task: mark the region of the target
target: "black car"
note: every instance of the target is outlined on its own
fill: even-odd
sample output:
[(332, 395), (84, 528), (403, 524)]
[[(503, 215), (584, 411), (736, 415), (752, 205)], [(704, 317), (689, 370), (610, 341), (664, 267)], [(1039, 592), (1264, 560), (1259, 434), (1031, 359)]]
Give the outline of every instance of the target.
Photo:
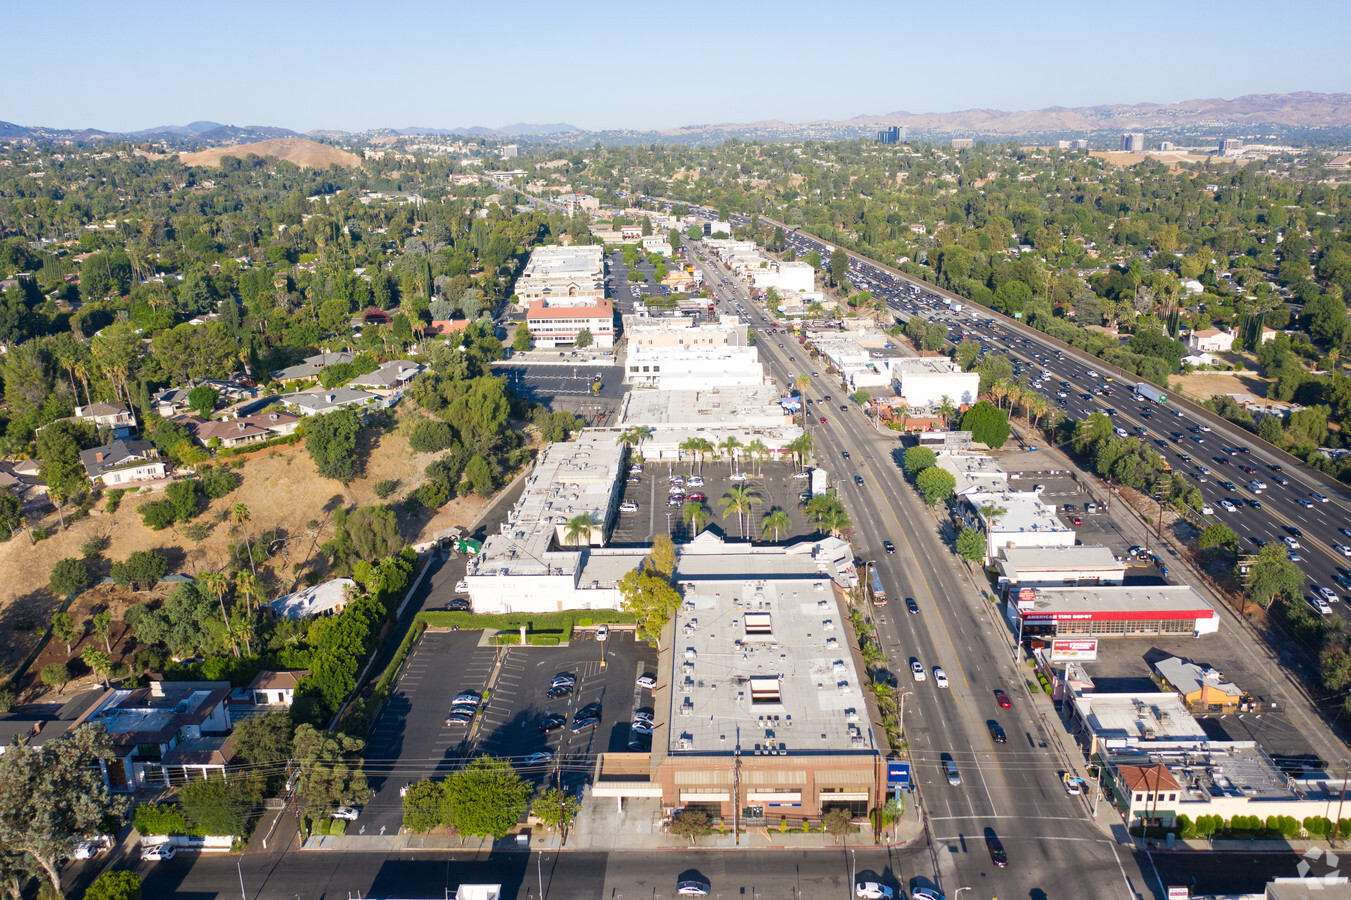
[(469, 612), (473, 610), (468, 600), (456, 598), (446, 603), (444, 609), (447, 611), (462, 611)]
[(538, 728), (542, 732), (548, 732), (562, 728), (566, 723), (566, 717), (556, 713), (545, 716), (541, 721)]
[(1001, 868), (1007, 867), (1008, 863), (1007, 855), (1001, 841), (996, 837), (992, 836), (988, 838), (987, 843), (992, 862), (996, 867)]
[(986, 723), (992, 740), (996, 743), (1006, 743), (1007, 739), (1005, 731), (998, 722), (992, 720)]
[(579, 708), (576, 712), (576, 717), (591, 716), (599, 717), (601, 710), (601, 705), (597, 702), (592, 702)]
[(572, 693), (573, 689), (571, 685), (558, 685), (550, 688), (546, 692), (546, 698), (555, 699), (568, 696)]
[(883, 542), (885, 551), (889, 554), (894, 554), (895, 550), (894, 542), (887, 540)]
[(906, 604), (908, 611), (912, 614), (917, 614), (919, 611), (919, 607), (914, 598), (907, 597), (906, 600)]
[(1298, 538), (1303, 537), (1303, 533), (1298, 527), (1292, 526), (1287, 526), (1285, 530), (1293, 537)]

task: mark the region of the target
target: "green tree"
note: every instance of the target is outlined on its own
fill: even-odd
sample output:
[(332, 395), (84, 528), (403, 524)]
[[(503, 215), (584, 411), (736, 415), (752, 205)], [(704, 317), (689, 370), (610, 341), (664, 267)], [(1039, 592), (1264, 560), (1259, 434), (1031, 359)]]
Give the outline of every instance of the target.
[(106, 688), (108, 685), (108, 675), (112, 664), (110, 656), (93, 645), (86, 645), (81, 654), (81, 659), (104, 683)]
[(73, 643), (77, 641), (81, 632), (68, 612), (60, 611), (53, 616), (52, 625), (52, 636), (60, 641), (66, 644), (68, 656), (73, 652)]
[(592, 538), (594, 531), (600, 524), (594, 514), (587, 513), (573, 517), (567, 521), (564, 527), (564, 535), (566, 543), (573, 546), (578, 546), (584, 543), (589, 544)]
[(747, 530), (742, 524), (742, 516), (748, 520), (754, 506), (762, 503), (760, 497), (748, 488), (737, 486), (731, 488), (724, 497), (719, 499), (718, 503), (724, 509), (723, 518), (736, 513), (738, 520), (738, 526), (740, 534), (744, 538)]
[(495, 488), (495, 481), (491, 465), (482, 455), (476, 455), (469, 460), (465, 470), (465, 478), (479, 496), (487, 498), (491, 496)]
[(696, 537), (708, 523), (711, 518), (709, 511), (700, 501), (686, 501), (682, 506), (681, 516), (684, 524), (693, 529)]
[(903, 466), (908, 476), (914, 479), (922, 472), (934, 466), (937, 458), (935, 451), (925, 447), (916, 446), (907, 449), (903, 455)]
[(849, 265), (849, 258), (847, 252), (842, 248), (837, 248), (830, 254), (830, 283), (836, 287), (842, 284), (848, 279)]
[(675, 570), (677, 559), (676, 549), (669, 535), (659, 534), (654, 537), (647, 559), (653, 569), (667, 579), (671, 578)]
[(673, 818), (669, 829), (671, 834), (683, 837), (689, 837), (692, 846), (695, 838), (709, 834), (712, 831), (708, 814), (697, 810), (686, 810), (680, 812)]
[(349, 483), (356, 477), (359, 467), (356, 451), (358, 435), (362, 427), (359, 412), (349, 407), (328, 414), (309, 418), (306, 423), (306, 446), (319, 474), (323, 477), (339, 481), (345, 485)]
[(1246, 579), (1246, 586), (1249, 597), (1260, 606), (1267, 607), (1277, 596), (1296, 601), (1302, 595), (1304, 575), (1301, 569), (1288, 559), (1284, 545), (1273, 542), (1263, 546), (1251, 564)]
[(294, 727), (289, 711), (277, 710), (247, 717), (236, 724), (233, 730), (236, 757), (255, 768), (264, 768), (282, 763), (289, 759), (294, 747)]
[(425, 833), (442, 824), (443, 810), (445, 803), (445, 793), (443, 784), (425, 779), (409, 785), (402, 799), (403, 826), (413, 833)]
[(621, 596), (621, 608), (634, 616), (637, 621), (638, 636), (654, 644), (658, 642), (663, 628), (679, 607), (681, 600), (679, 592), (666, 578), (645, 568), (639, 568), (626, 573), (620, 580), (618, 585)]
[(49, 587), (53, 594), (60, 598), (64, 598), (79, 592), (89, 585), (91, 578), (90, 573), (85, 563), (81, 559), (69, 557), (60, 560), (54, 565), (49, 577)]
[(1232, 528), (1222, 522), (1215, 522), (1204, 529), (1197, 539), (1197, 546), (1199, 551), (1220, 551), (1237, 552), (1239, 541), (1238, 535)]
[(105, 652), (111, 655), (110, 633), (113, 616), (111, 610), (105, 609), (94, 615), (91, 620), (91, 630), (102, 639), (105, 645)]
[(58, 693), (63, 692), (64, 688), (71, 680), (71, 674), (66, 664), (54, 662), (44, 665), (40, 673), (40, 680), (45, 686), (58, 688)]
[(532, 805), (533, 813), (547, 829), (565, 832), (570, 827), (581, 807), (579, 802), (572, 793), (555, 788), (549, 788), (544, 791)]
[(513, 349), (519, 352), (526, 352), (531, 348), (532, 336), (527, 326), (523, 324), (517, 326), (513, 340)]
[(188, 406), (202, 418), (209, 418), (215, 409), (219, 398), (218, 391), (209, 385), (200, 385), (190, 390), (188, 396)]
[(84, 895), (84, 900), (141, 900), (142, 896), (141, 878), (135, 873), (127, 870), (112, 870), (103, 873), (89, 886)]
[(0, 528), (5, 529), (5, 540), (10, 539), (23, 527), (24, 519), (21, 500), (8, 487), (0, 487)]
[(179, 789), (179, 799), (184, 815), (192, 825), (206, 834), (243, 836), (247, 833), (249, 817), (262, 799), (261, 785), (257, 778), (240, 776), (228, 781), (218, 775), (202, 780), (189, 780)]
[(67, 500), (89, 487), (89, 482), (80, 458), (80, 450), (94, 446), (96, 440), (92, 435), (92, 426), (86, 422), (57, 422), (45, 428), (38, 434), (37, 447), (40, 474), (47, 484), (49, 497), (56, 506), (61, 524), (64, 530), (63, 506)]
[(593, 335), (589, 328), (583, 328), (578, 333), (575, 339), (575, 347), (578, 349), (584, 349), (590, 347), (594, 341)]
[(763, 538), (768, 539), (772, 534), (774, 542), (778, 542), (781, 533), (787, 533), (791, 528), (791, 518), (785, 510), (776, 507), (772, 509), (763, 517), (761, 533)]
[(491, 836), (500, 840), (515, 826), (527, 809), (532, 787), (512, 767), (507, 761), (489, 756), (474, 758), (470, 764), (447, 778), (445, 784), (445, 823), (461, 835)]
[(125, 801), (111, 795), (98, 762), (113, 757), (112, 747), (103, 728), (85, 725), (38, 748), (17, 742), (0, 755), (0, 837), (9, 852), (26, 854), (36, 865), (56, 896), (62, 896), (60, 865), (69, 858), (78, 836), (102, 833), (125, 815)]
[(847, 809), (840, 807), (832, 807), (822, 817), (823, 828), (835, 838), (838, 845), (839, 838), (847, 834), (850, 827), (851, 815)]
[(955, 479), (952, 474), (935, 466), (925, 470), (916, 477), (916, 485), (928, 504), (934, 506), (946, 500), (952, 496), (955, 490)]
[(361, 805), (369, 801), (370, 793), (360, 754), (365, 741), (337, 732), (320, 731), (307, 724), (301, 724), (295, 730), (293, 751), (296, 779), (295, 793), (312, 815), (324, 815), (341, 806)]
[(956, 540), (956, 552), (964, 559), (972, 561), (979, 561), (984, 559), (986, 547), (985, 536), (979, 531), (970, 527), (962, 529)]
[(961, 422), (961, 430), (972, 432), (972, 439), (993, 449), (999, 449), (1005, 444), (1010, 434), (1007, 412), (982, 399), (964, 413)]
[(968, 338), (959, 343), (954, 354), (954, 359), (963, 371), (971, 371), (975, 365), (980, 351), (980, 343)]

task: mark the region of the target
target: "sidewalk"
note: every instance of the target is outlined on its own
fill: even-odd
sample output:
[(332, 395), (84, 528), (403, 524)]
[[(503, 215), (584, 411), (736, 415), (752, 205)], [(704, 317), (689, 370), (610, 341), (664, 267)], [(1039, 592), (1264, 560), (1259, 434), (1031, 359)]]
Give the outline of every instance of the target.
[[(511, 851), (569, 850), (584, 851), (784, 849), (788, 850), (827, 849), (845, 846), (875, 846), (869, 828), (838, 840), (829, 834), (780, 831), (777, 823), (748, 827), (743, 824), (739, 844), (733, 834), (710, 834), (693, 841), (663, 832), (661, 803), (657, 800), (627, 799), (622, 813), (612, 799), (587, 797), (565, 844), (557, 833), (540, 832), (509, 836), (499, 841), (478, 837), (461, 840), (458, 836), (409, 834), (312, 836), (304, 843), (303, 850), (347, 852), (452, 851), (479, 853)], [(905, 846), (923, 837), (922, 813), (915, 804), (916, 794), (908, 794), (902, 819), (896, 826), (894, 840), (878, 841), (878, 845)], [(891, 838), (891, 827), (885, 837)]]

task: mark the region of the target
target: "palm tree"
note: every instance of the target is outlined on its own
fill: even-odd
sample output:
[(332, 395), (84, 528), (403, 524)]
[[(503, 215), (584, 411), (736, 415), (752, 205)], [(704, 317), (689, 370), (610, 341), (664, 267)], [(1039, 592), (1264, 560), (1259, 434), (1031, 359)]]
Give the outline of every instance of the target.
[(908, 412), (909, 408), (908, 404), (902, 403), (898, 403), (893, 408), (901, 420), (901, 430), (905, 431), (908, 420)]
[(699, 450), (699, 439), (695, 437), (691, 437), (682, 442), (678, 448), (681, 453), (690, 455), (691, 460), (689, 473), (692, 475), (694, 466), (694, 456), (698, 454)]
[(593, 513), (587, 513), (570, 518), (565, 525), (565, 539), (569, 545), (580, 545), (584, 537), (588, 544), (593, 531), (599, 523)]
[(253, 610), (253, 602), (262, 599), (266, 594), (262, 580), (255, 574), (241, 572), (236, 577), (235, 586), (240, 596), (244, 598), (246, 611), (251, 615)]
[(233, 633), (230, 627), (229, 616), (224, 606), (223, 597), (229, 588), (230, 582), (229, 576), (222, 572), (208, 571), (197, 576), (197, 581), (202, 588), (217, 596), (223, 619), (226, 625), (236, 657), (239, 657), (239, 650), (233, 639)]
[(729, 475), (735, 471), (736, 451), (744, 446), (741, 441), (734, 436), (730, 436), (718, 444), (719, 449), (726, 452), (729, 458)]
[[(233, 527), (238, 527), (247, 524), (251, 519), (251, 514), (247, 506), (242, 503), (236, 503), (230, 510), (229, 517)], [(256, 567), (252, 555), (250, 539), (246, 529), (244, 535), (251, 570), (256, 577)]]
[(787, 512), (780, 508), (774, 508), (762, 518), (762, 537), (768, 537), (772, 532), (774, 543), (778, 542), (780, 532), (787, 532), (791, 527), (791, 519)]
[(798, 465), (805, 467), (807, 458), (812, 453), (813, 442), (810, 434), (804, 433), (788, 444), (786, 448), (793, 454)]
[(999, 506), (994, 503), (986, 503), (979, 508), (979, 513), (989, 524), (989, 528), (993, 530), (998, 520), (1008, 512), (1007, 508)]
[(750, 455), (754, 464), (754, 471), (758, 475), (760, 470), (758, 465), (768, 451), (767, 445), (758, 438), (752, 440), (745, 445), (746, 452)]
[(705, 454), (712, 454), (716, 451), (713, 443), (707, 439), (701, 437), (694, 439), (695, 448), (698, 458), (700, 474), (702, 474), (702, 461)]
[(724, 519), (735, 511), (737, 515), (740, 535), (744, 538), (746, 530), (742, 524), (742, 516), (749, 518), (753, 505), (761, 503), (761, 498), (750, 489), (742, 487), (732, 487), (725, 496), (718, 501), (724, 512)]
[(701, 503), (697, 501), (686, 501), (682, 507), (682, 519), (685, 525), (693, 527), (693, 536), (697, 536), (708, 523), (711, 517), (707, 508)]
[(942, 395), (938, 410), (943, 419), (945, 429), (949, 428), (952, 415), (956, 412), (957, 408), (951, 399), (948, 395)]

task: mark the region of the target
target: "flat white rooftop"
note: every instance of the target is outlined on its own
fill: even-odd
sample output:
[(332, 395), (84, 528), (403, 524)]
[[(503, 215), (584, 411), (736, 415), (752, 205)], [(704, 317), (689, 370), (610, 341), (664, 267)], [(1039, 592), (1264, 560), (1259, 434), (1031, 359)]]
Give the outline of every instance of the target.
[(1019, 602), (1019, 608), (1025, 616), (1092, 613), (1101, 614), (1129, 614), (1192, 613), (1213, 617), (1214, 610), (1193, 587), (1185, 585), (1100, 585), (1089, 587), (1035, 587), (1035, 599), (1029, 603)]
[(1209, 738), (1178, 695), (1171, 692), (1111, 694), (1075, 693), (1074, 703), (1097, 737), (1104, 741), (1123, 741), (1132, 744), (1145, 741), (1165, 740), (1206, 742)]
[(1121, 574), (1124, 570), (1124, 563), (1117, 560), (1110, 548), (1098, 546), (1074, 546), (1059, 548), (1006, 548), (1001, 550), (998, 565), (1011, 579), (1043, 571), (1111, 572)]
[(965, 497), (983, 521), (986, 517), (979, 512), (984, 507), (991, 504), (1004, 512), (992, 517), (994, 521), (992, 526), (986, 521), (988, 531), (997, 534), (1068, 532), (1073, 530), (1055, 516), (1055, 506), (1042, 502), (1039, 495), (1031, 492), (1001, 491), (978, 491)]
[(792, 421), (779, 404), (779, 394), (772, 385), (715, 387), (704, 390), (634, 390), (626, 394), (617, 417), (620, 425), (727, 427), (761, 425), (787, 425)]
[(854, 663), (844, 614), (832, 580), (819, 573), (793, 574), (790, 558), (784, 555), (780, 565), (745, 570), (738, 561), (708, 556), (701, 572), (689, 571), (683, 559), (677, 572), (685, 599), (675, 618), (669, 656), (669, 708), (657, 713), (667, 724), (667, 754), (731, 754), (740, 745), (743, 753), (758, 746), (789, 754), (877, 754), (861, 679)]

